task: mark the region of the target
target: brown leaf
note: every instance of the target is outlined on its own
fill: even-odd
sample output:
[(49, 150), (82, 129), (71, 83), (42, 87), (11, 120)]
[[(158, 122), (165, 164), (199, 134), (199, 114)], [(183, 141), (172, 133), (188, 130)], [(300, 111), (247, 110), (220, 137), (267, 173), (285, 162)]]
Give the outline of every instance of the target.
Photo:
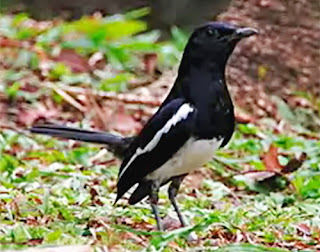
[(30, 246), (34, 246), (42, 244), (43, 240), (44, 239), (40, 238), (38, 239), (32, 239), (26, 242), (25, 244)]
[(21, 110), (18, 115), (17, 118), (17, 122), (23, 125), (29, 126), (34, 124), (37, 121), (42, 119), (46, 121), (47, 120), (53, 118), (58, 115), (58, 111), (56, 109), (52, 108), (49, 109), (44, 106), (40, 106), (37, 108), (25, 110)]
[(297, 170), (302, 166), (303, 162), (307, 159), (307, 155), (306, 153), (302, 153), (299, 158), (294, 158), (289, 161), (286, 166), (283, 167), (282, 172), (285, 173), (289, 173), (293, 172)]
[(114, 115), (113, 119), (108, 126), (110, 127), (108, 128), (115, 130), (124, 134), (132, 133), (136, 133), (141, 130), (142, 126), (142, 124), (136, 121), (131, 115), (127, 114), (123, 106), (119, 106), (119, 108), (115, 115)]
[(163, 226), (164, 230), (173, 230), (177, 229), (181, 227), (181, 223), (176, 219), (174, 219), (170, 217), (166, 216), (168, 217), (165, 217), (162, 221)]
[(122, 234), (121, 237), (124, 240), (131, 240), (135, 242), (137, 244), (141, 244), (142, 246), (146, 246), (149, 244), (146, 242), (141, 238), (137, 235), (134, 234), (130, 232), (126, 232)]
[(262, 181), (271, 177), (275, 175), (276, 175), (276, 173), (272, 171), (251, 171), (247, 172), (243, 175), (249, 178), (254, 180), (255, 181)]
[(200, 168), (192, 172), (184, 179), (184, 183), (187, 187), (189, 189), (201, 189), (203, 186), (203, 181), (206, 179), (212, 179), (213, 173), (209, 170), (205, 168)]
[(305, 224), (298, 224), (296, 227), (298, 231), (302, 233), (303, 235), (307, 235), (310, 236), (312, 234), (311, 229), (310, 227)]
[(43, 204), (42, 200), (39, 198), (34, 198), (33, 200), (38, 204)]
[(157, 54), (153, 53), (148, 54), (144, 55), (144, 68), (145, 72), (149, 75), (154, 75), (156, 69), (157, 59)]
[(245, 124), (250, 123), (254, 123), (256, 120), (253, 116), (247, 113), (245, 113), (245, 112), (238, 108), (236, 108), (235, 111), (235, 118), (238, 123), (242, 123)]
[(278, 160), (278, 148), (272, 144), (269, 149), (267, 153), (262, 157), (262, 160), (265, 166), (266, 170), (271, 171), (279, 172), (282, 170), (282, 166), (280, 164)]
[(94, 198), (99, 195), (97, 191), (94, 187), (91, 187), (90, 190), (91, 199), (95, 199)]
[(0, 123), (6, 124), (8, 121), (8, 104), (3, 102), (0, 102)]
[(30, 216), (26, 218), (26, 224), (30, 226), (35, 226), (39, 225), (39, 222), (37, 218), (33, 216)]
[(93, 205), (103, 206), (104, 204), (99, 198), (95, 198), (92, 202)]
[(55, 61), (60, 62), (64, 64), (69, 67), (72, 71), (73, 72), (78, 73), (89, 72), (91, 69), (87, 59), (80, 55), (78, 53), (71, 49), (63, 49), (58, 56), (54, 58)]

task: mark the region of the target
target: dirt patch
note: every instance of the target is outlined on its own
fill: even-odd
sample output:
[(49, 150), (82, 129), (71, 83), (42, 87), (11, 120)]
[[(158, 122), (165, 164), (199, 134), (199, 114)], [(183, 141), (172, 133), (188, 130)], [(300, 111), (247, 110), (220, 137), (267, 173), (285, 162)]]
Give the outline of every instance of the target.
[(229, 21), (239, 24), (251, 26), (259, 29), (260, 34), (241, 43), (231, 58), (228, 70), (228, 78), (230, 87), (239, 106), (243, 107), (249, 110), (259, 111), (259, 116), (264, 116), (273, 112), (272, 103), (268, 96), (272, 94), (280, 95), (285, 100), (296, 91), (300, 91), (312, 93), (316, 97), (320, 97), (320, 24), (319, 20), (320, 14), (320, 2), (311, 0), (290, 1), (270, 0), (235, 0), (226, 13), (222, 14), (220, 20)]

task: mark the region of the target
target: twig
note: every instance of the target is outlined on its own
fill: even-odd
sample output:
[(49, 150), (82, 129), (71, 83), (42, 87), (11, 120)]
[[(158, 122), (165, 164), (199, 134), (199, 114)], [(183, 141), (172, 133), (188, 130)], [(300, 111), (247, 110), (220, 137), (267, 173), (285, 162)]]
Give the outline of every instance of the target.
[(28, 131), (23, 129), (19, 129), (18, 127), (11, 125), (5, 124), (1, 124), (0, 122), (0, 130), (4, 129), (11, 130), (23, 135), (30, 136), (29, 132)]
[(86, 112), (86, 108), (83, 106), (78, 102), (71, 96), (68, 94), (63, 90), (53, 85), (51, 85), (51, 88), (57, 93), (66, 101), (73, 106), (82, 112)]
[(93, 162), (91, 163), (95, 162), (101, 158), (109, 152), (104, 148), (100, 150), (96, 155), (89, 159), (89, 162)]
[(94, 96), (91, 91), (88, 90), (87, 94), (88, 102), (89, 106), (95, 111), (96, 117), (98, 120), (99, 126), (103, 128), (103, 129), (107, 129), (108, 127), (107, 128), (108, 123), (105, 116), (103, 111), (96, 101), (95, 97)]
[(131, 90), (138, 88), (147, 86), (154, 82), (157, 79), (153, 77), (146, 77), (146, 78), (138, 80), (138, 81), (133, 82), (129, 82), (127, 86), (128, 89)]
[[(107, 99), (118, 101), (129, 104), (139, 104), (154, 107), (158, 107), (161, 103), (161, 101), (152, 99), (142, 99), (132, 94), (121, 94), (113, 92), (97, 91), (93, 91), (92, 93), (93, 95), (101, 97)], [(60, 83), (59, 88), (65, 92), (72, 93), (72, 94), (85, 95), (89, 92), (84, 88), (67, 86)], [(53, 84), (49, 83), (44, 83), (43, 85), (50, 88), (54, 88), (55, 87)]]

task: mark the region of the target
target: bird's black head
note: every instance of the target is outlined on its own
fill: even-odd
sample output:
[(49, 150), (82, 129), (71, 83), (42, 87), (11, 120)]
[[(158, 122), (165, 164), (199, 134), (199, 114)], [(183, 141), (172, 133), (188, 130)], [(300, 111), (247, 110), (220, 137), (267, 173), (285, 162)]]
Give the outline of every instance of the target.
[(255, 29), (246, 27), (241, 27), (233, 25), (228, 23), (218, 22), (210, 22), (195, 29), (190, 38), (187, 45), (184, 53), (184, 57), (190, 62), (192, 62), (198, 65), (205, 64), (212, 62), (219, 64), (225, 65), (228, 58), (232, 52), (236, 45), (241, 39), (257, 34), (259, 32)]

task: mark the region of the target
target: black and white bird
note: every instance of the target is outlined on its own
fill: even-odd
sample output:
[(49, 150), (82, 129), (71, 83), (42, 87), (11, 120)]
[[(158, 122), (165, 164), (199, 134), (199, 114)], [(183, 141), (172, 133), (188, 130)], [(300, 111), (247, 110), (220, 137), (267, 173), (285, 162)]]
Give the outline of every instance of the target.
[(129, 203), (134, 204), (149, 196), (151, 206), (157, 222), (158, 230), (162, 228), (157, 206), (159, 188), (163, 185), (170, 182), (168, 193), (169, 198), (178, 216), (182, 226), (186, 225), (176, 202), (175, 197), (182, 181), (187, 174), (209, 161), (215, 150), (226, 145), (233, 134), (235, 123), (233, 104), (226, 85), (225, 70), (228, 59), (237, 44), (241, 39), (258, 33), (257, 29), (235, 26), (227, 23), (217, 22), (210, 22), (196, 29), (192, 34), (186, 46), (179, 69), (177, 78), (171, 91), (156, 113), (150, 119), (138, 135), (130, 137), (121, 137), (109, 133), (89, 131), (53, 125), (33, 126), (31, 132), (90, 142), (106, 144), (113, 153), (123, 160), (120, 168), (117, 186), (117, 201), (134, 185), (139, 184), (129, 198)]

